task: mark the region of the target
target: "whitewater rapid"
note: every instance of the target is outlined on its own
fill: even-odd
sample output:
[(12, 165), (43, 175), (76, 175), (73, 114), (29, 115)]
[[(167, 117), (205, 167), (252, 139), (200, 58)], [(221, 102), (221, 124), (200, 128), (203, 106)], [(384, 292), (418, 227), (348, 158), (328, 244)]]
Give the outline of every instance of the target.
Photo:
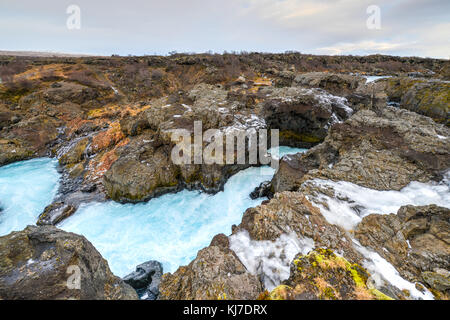
[[(231, 225), (240, 223), (243, 214), (247, 208), (259, 205), (265, 198), (253, 200), (248, 195), (261, 183), (272, 178), (274, 170), (268, 166), (248, 168), (231, 177), (224, 187), (224, 191), (211, 195), (202, 192), (185, 190), (174, 194), (167, 194), (144, 203), (134, 204), (120, 204), (112, 201), (82, 204), (74, 215), (56, 226), (61, 229), (83, 235), (94, 245), (108, 262), (112, 271), (119, 276), (124, 276), (134, 270), (135, 266), (148, 260), (157, 260), (162, 263), (165, 271), (174, 272), (179, 266), (188, 264), (200, 249), (208, 245), (212, 238), (219, 233), (231, 234)], [(28, 225), (34, 225), (43, 209), (52, 202), (57, 193), (60, 175), (57, 171), (57, 160), (43, 158), (14, 163), (0, 168), (0, 235), (5, 235), (13, 231), (20, 231)], [(279, 151), (279, 156), (306, 151), (306, 149), (280, 147), (278, 152), (270, 150), (275, 157)]]
[(56, 194), (58, 189), (59, 175), (57, 171), (57, 161), (52, 159), (44, 158), (18, 162), (0, 167), (0, 236), (5, 235), (13, 231), (18, 231), (23, 229), (28, 225), (34, 225), (39, 215), (47, 205), (51, 203)]
[[(263, 182), (272, 179), (275, 170), (265, 165), (264, 167), (251, 167), (236, 174), (227, 181), (222, 192), (212, 195), (197, 191), (189, 191), (185, 190), (174, 194), (167, 194), (144, 203), (132, 204), (121, 204), (111, 201), (100, 203), (93, 203), (82, 205), (73, 216), (65, 220), (58, 226), (64, 230), (84, 235), (99, 251), (108, 262), (112, 271), (119, 276), (125, 276), (134, 270), (135, 266), (149, 260), (157, 260), (163, 264), (164, 272), (174, 272), (180, 266), (189, 264), (195, 257), (199, 250), (209, 245), (212, 238), (219, 233), (231, 234), (231, 225), (240, 223), (242, 216), (246, 209), (260, 204), (265, 198), (253, 200), (249, 197), (250, 193)], [(305, 152), (306, 149), (279, 147), (279, 156), (300, 152)], [(272, 150), (272, 154), (277, 153)]]

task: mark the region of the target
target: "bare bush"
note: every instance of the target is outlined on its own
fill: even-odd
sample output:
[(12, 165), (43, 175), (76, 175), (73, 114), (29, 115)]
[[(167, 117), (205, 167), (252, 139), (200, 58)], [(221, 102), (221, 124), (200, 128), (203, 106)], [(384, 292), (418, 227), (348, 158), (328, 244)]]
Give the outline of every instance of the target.
[(98, 80), (96, 75), (93, 71), (84, 69), (80, 70), (78, 70), (73, 72), (69, 74), (68, 79), (68, 80), (77, 82), (83, 85), (93, 87), (102, 87), (106, 86), (105, 84)]
[(163, 78), (164, 74), (161, 70), (157, 69), (153, 69), (155, 70), (152, 70), (151, 75), (151, 79), (155, 81), (159, 81), (160, 80)]
[(26, 63), (24, 61), (20, 60), (15, 60), (7, 64), (0, 66), (0, 77), (2, 81), (2, 82), (6, 83), (13, 82), (14, 76), (23, 72), (26, 71), (27, 67)]

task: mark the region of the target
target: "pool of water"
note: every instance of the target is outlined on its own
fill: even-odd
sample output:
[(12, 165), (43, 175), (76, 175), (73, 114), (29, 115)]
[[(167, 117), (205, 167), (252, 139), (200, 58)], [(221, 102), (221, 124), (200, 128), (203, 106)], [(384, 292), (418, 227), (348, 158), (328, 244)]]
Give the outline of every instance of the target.
[(380, 79), (384, 79), (392, 77), (390, 76), (365, 76), (366, 80), (366, 83), (369, 83), (374, 82)]
[(12, 231), (16, 231), (24, 229), (28, 225), (34, 225), (39, 215), (47, 205), (51, 203), (58, 190), (59, 173), (57, 171), (57, 161), (46, 158), (22, 161), (0, 167), (0, 236), (8, 234)]

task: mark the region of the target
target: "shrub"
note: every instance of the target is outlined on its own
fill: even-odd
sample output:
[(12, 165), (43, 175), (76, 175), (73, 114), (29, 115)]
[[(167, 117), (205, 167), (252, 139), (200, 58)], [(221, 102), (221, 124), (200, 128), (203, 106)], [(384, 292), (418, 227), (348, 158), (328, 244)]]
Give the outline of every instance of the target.
[(164, 74), (161, 70), (157, 69), (153, 69), (155, 70), (152, 70), (151, 75), (151, 79), (155, 81), (159, 81), (160, 80), (163, 78)]

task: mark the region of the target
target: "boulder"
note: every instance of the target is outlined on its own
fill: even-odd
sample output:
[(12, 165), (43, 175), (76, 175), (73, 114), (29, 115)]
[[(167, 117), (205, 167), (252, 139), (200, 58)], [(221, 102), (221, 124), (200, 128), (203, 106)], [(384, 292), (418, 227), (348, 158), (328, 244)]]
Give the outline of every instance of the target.
[(45, 208), (43, 212), (39, 215), (38, 220), (36, 224), (39, 225), (55, 225), (65, 219), (69, 217), (77, 210), (75, 206), (66, 204), (62, 202), (55, 202)]
[(59, 159), (59, 163), (62, 165), (66, 165), (70, 166), (78, 163), (82, 160), (83, 160), (86, 154), (86, 149), (89, 144), (91, 140), (90, 138), (86, 137), (87, 138), (82, 138), (78, 140), (76, 140), (70, 144), (66, 152), (63, 153)]
[(118, 158), (104, 175), (103, 182), (107, 195), (112, 199), (117, 201), (132, 202), (144, 201), (167, 192), (171, 192), (179, 190), (177, 175), (177, 168), (170, 161), (169, 155), (171, 150), (168, 145), (159, 146), (155, 143), (146, 143), (147, 139), (136, 137), (127, 145), (122, 148)]
[(353, 264), (341, 257), (334, 254), (332, 250), (319, 248), (312, 251), (306, 255), (298, 254), (291, 263), (289, 278), (265, 297), (272, 300), (393, 300), (392, 298), (375, 289), (370, 289), (366, 284), (370, 274), (364, 268), (357, 264)]
[[(168, 103), (168, 99), (160, 99), (148, 109), (144, 111), (147, 121), (144, 127), (151, 129), (141, 134), (130, 137), (130, 142), (117, 151), (118, 158), (104, 174), (103, 184), (107, 194), (112, 199), (124, 202), (133, 202), (144, 201), (168, 192), (178, 191), (184, 188), (200, 190), (213, 193), (220, 191), (229, 177), (240, 170), (247, 168), (250, 164), (187, 164), (175, 165), (171, 159), (171, 154), (174, 143), (171, 139), (174, 129), (184, 129), (193, 134), (195, 121), (202, 121), (202, 133), (208, 129), (217, 129), (223, 132), (237, 129), (264, 128), (265, 124), (263, 119), (256, 116), (249, 109), (241, 110), (246, 106), (243, 102), (227, 100), (227, 91), (211, 85), (199, 84), (187, 93), (180, 92), (176, 97), (170, 96), (176, 102), (172, 104)], [(128, 124), (128, 119), (124, 129), (126, 133), (133, 133), (133, 125)], [(212, 141), (203, 141), (204, 148)], [(139, 114), (138, 119), (142, 120), (143, 115)], [(236, 110), (240, 110), (239, 114), (235, 114)]]
[(450, 125), (450, 83), (446, 82), (431, 82), (418, 83), (411, 87), (403, 96), (400, 103), (400, 107), (428, 116), (435, 120), (437, 122), (446, 124), (447, 126)]
[(342, 96), (347, 96), (353, 93), (358, 87), (363, 85), (366, 83), (366, 79), (361, 76), (350, 75), (344, 74), (339, 74), (324, 72), (313, 72), (309, 73), (306, 73), (296, 76), (294, 80), (294, 84), (301, 86), (312, 88), (320, 88), (325, 90), (335, 95)]
[(422, 273), (422, 277), (427, 284), (433, 289), (443, 292), (448, 292), (450, 289), (450, 275), (448, 270), (443, 270), (444, 272), (438, 270), (438, 272), (433, 272), (427, 271)]
[(270, 181), (264, 181), (266, 182), (262, 182), (258, 187), (256, 187), (254, 191), (250, 193), (250, 198), (253, 199), (263, 198), (264, 197), (273, 198), (273, 193), (271, 190), (271, 186), (272, 188)]
[(89, 241), (82, 236), (60, 230), (52, 226), (29, 226), (22, 231), (14, 232), (0, 238), (0, 299), (50, 300), (59, 299), (106, 300), (130, 300), (137, 299), (137, 295), (133, 288), (112, 274), (107, 263)]
[(427, 182), (431, 180), (441, 181), (445, 170), (450, 167), (450, 146), (447, 142), (450, 135), (449, 129), (442, 125), (436, 123), (429, 118), (409, 111), (387, 106), (378, 114), (370, 110), (362, 110), (358, 112), (345, 122), (336, 124), (331, 128), (324, 142), (305, 153), (281, 158), (279, 168), (272, 181), (274, 191), (297, 190), (304, 181), (314, 178), (329, 179), (335, 181), (346, 181), (377, 190), (400, 190), (412, 181)]
[(137, 266), (135, 271), (128, 275), (123, 278), (123, 281), (133, 287), (139, 295), (141, 299), (148, 300), (156, 300), (159, 295), (159, 287), (163, 271), (162, 265), (157, 261), (149, 261), (144, 263)]
[(174, 274), (168, 273), (163, 275), (160, 286), (160, 299), (167, 300), (215, 300), (220, 299), (243, 300), (252, 300), (256, 299), (262, 290), (261, 284), (257, 277), (249, 273), (237, 257), (233, 251), (229, 249), (229, 243), (228, 239), (225, 235), (221, 234), (215, 237), (209, 246), (199, 251), (196, 258), (187, 266), (180, 267)]
[(323, 141), (327, 134), (328, 129), (334, 124), (342, 121), (348, 118), (354, 111), (348, 106), (345, 98), (334, 96), (323, 90), (317, 89), (309, 89), (291, 87), (287, 88), (269, 88), (261, 90), (260, 95), (265, 97), (265, 101), (262, 104), (262, 113), (269, 129), (280, 129), (280, 145), (287, 145), (295, 147), (304, 147), (309, 148)]
[(444, 124), (449, 125), (450, 101), (450, 83), (444, 81), (434, 80), (429, 80), (422, 78), (393, 77), (380, 82), (385, 86), (385, 91), (388, 96), (390, 101), (397, 102), (401, 108), (404, 108), (430, 117), (436, 121)]
[(7, 139), (0, 139), (0, 166), (8, 164), (14, 162), (28, 159), (33, 157), (34, 153), (32, 149), (25, 146), (22, 142), (15, 139), (11, 140)]
[(345, 231), (338, 226), (328, 223), (318, 208), (313, 206), (309, 200), (301, 192), (282, 192), (275, 194), (273, 198), (256, 207), (247, 209), (243, 216), (241, 223), (233, 230), (233, 236), (242, 231), (248, 232), (250, 239), (258, 241), (275, 241), (284, 235), (293, 233), (297, 239), (311, 239), (317, 247), (326, 247), (332, 249), (339, 250), (349, 261), (359, 262), (362, 257), (353, 247), (351, 239)]
[(433, 288), (444, 292), (449, 289), (445, 285), (445, 276), (436, 275), (435, 269), (450, 270), (450, 209), (434, 205), (422, 206), (402, 206), (396, 214), (382, 215), (371, 215), (364, 217), (355, 230), (355, 236), (361, 244), (376, 251), (396, 268), (402, 276), (411, 281), (417, 281), (429, 284)]

